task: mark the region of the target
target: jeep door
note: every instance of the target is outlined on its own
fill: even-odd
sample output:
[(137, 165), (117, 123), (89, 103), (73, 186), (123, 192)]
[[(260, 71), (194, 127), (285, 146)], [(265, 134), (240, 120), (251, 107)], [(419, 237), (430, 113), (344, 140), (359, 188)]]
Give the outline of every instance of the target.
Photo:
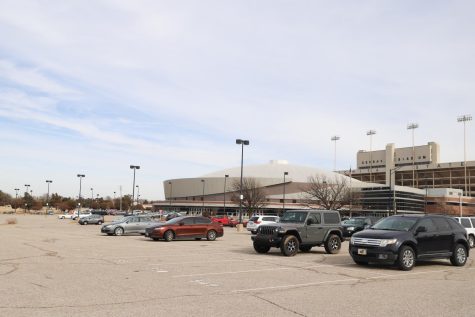
[(305, 242), (314, 244), (319, 243), (320, 243), (324, 240), (325, 230), (322, 224), (322, 218), (320, 213), (310, 213), (307, 218), (305, 225), (306, 229), (306, 234), (305, 239), (302, 239), (304, 244)]

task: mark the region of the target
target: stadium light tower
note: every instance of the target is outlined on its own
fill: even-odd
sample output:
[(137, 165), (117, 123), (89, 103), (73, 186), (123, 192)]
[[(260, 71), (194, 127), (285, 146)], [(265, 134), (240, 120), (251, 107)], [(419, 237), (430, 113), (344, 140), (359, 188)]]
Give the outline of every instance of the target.
[(336, 145), (338, 140), (340, 140), (340, 137), (335, 135), (331, 137), (331, 141), (334, 141), (334, 162), (333, 171), (336, 171)]
[(373, 163), (372, 156), (372, 136), (376, 134), (376, 131), (374, 130), (370, 130), (366, 133), (370, 138), (370, 182), (372, 182), (372, 161)]
[(239, 208), (239, 223), (242, 224), (242, 204), (243, 196), (242, 192), (243, 172), (243, 151), (244, 145), (250, 145), (249, 140), (236, 139), (236, 144), (241, 145), (241, 165), (240, 184), (240, 195), (239, 199), (240, 203)]
[(82, 178), (86, 177), (85, 176), (84, 174), (77, 174), (78, 179), (79, 177), (80, 183), (79, 191), (78, 202), (79, 200), (78, 205), (78, 220), (80, 219), (81, 203), (81, 198), (82, 182)]
[(465, 195), (467, 195), (467, 177), (466, 158), (466, 122), (473, 120), (471, 115), (462, 115), (464, 116), (459, 116), (457, 119), (458, 122), (463, 122), (464, 128), (464, 187)]
[(415, 152), (414, 137), (414, 133), (415, 129), (419, 127), (417, 123), (411, 123), (407, 125), (407, 129), (410, 130), (412, 130), (412, 174), (413, 184), (412, 186), (414, 189), (415, 185)]
[(49, 197), (50, 189), (50, 185), (52, 182), (52, 180), (46, 180), (47, 185), (48, 189), (46, 203), (47, 209), (48, 211), (49, 205)]
[[(133, 169), (134, 170), (133, 177), (133, 190), (131, 204), (132, 206), (134, 201), (135, 195), (135, 174), (137, 169), (140, 169), (140, 166), (134, 165), (130, 165), (130, 169)], [(131, 206), (130, 206), (131, 208), (133, 207)]]

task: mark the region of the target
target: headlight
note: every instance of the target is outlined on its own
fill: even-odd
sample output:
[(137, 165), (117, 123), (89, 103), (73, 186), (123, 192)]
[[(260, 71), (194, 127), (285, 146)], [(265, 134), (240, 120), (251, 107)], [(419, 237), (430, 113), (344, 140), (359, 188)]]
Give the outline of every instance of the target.
[(350, 240), (350, 244), (354, 244), (355, 240), (354, 242), (354, 237), (351, 237)]
[(282, 234), (286, 232), (286, 231), (285, 229), (281, 227), (277, 227), (276, 229), (275, 227), (275, 232)]
[(380, 243), (380, 247), (385, 247), (385, 246), (393, 244), (397, 242), (397, 239), (395, 238), (393, 239), (382, 239)]
[(356, 228), (352, 227), (347, 227), (347, 228), (348, 231), (352, 231)]

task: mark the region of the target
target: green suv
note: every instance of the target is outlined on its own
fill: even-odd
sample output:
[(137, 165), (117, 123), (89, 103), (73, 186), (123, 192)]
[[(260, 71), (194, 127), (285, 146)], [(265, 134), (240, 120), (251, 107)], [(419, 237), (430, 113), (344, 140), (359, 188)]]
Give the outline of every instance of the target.
[(259, 253), (267, 253), (271, 247), (275, 247), (280, 248), (282, 254), (286, 256), (294, 256), (299, 250), (303, 252), (309, 252), (313, 246), (324, 246), (327, 253), (332, 254), (339, 252), (343, 238), (342, 229), (340, 223), (340, 216), (338, 211), (328, 210), (298, 210), (285, 212), (278, 223), (270, 225), (261, 225), (258, 229), (257, 234), (252, 237), (254, 249)]

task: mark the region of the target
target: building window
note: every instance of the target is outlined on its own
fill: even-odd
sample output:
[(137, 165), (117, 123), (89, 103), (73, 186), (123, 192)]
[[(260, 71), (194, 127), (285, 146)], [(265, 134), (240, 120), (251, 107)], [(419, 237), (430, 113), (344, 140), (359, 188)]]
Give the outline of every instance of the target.
[(293, 201), (292, 199), (292, 203), (296, 203), (298, 202), (294, 199)]

